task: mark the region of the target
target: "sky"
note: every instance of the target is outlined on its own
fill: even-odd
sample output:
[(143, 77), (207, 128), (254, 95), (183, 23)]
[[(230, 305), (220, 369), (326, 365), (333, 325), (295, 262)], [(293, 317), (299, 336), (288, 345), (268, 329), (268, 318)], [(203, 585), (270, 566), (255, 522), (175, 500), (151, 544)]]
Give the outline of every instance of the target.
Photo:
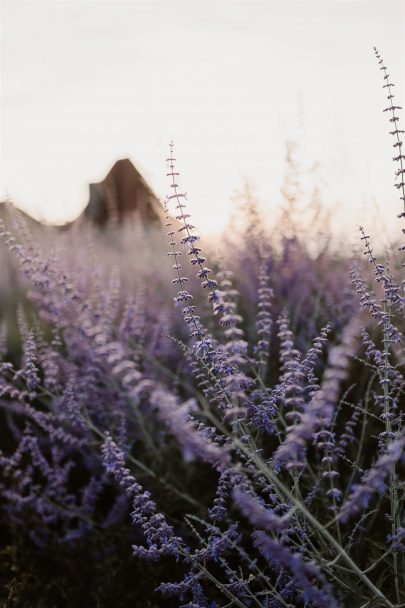
[(372, 48), (379, 47), (394, 82), (398, 104), (404, 97), (405, 65), (405, 2), (355, 0), (209, 1), (157, 2), (80, 0), (26, 1), (3, 1), (1, 5), (1, 193), (37, 218), (58, 224), (75, 218), (88, 202), (88, 183), (102, 180), (116, 159), (129, 157), (160, 198), (168, 191), (165, 160), (169, 141), (174, 140), (182, 188), (188, 192), (190, 210), (195, 223), (204, 234), (223, 229), (233, 208), (232, 197), (248, 181), (252, 186), (268, 219), (277, 215), (285, 169), (286, 141), (295, 141), (303, 182), (309, 190), (316, 183), (326, 204), (336, 209), (337, 223), (352, 232), (378, 209), (387, 232), (399, 230), (394, 217), (402, 209), (394, 186), (394, 164), (381, 78)]

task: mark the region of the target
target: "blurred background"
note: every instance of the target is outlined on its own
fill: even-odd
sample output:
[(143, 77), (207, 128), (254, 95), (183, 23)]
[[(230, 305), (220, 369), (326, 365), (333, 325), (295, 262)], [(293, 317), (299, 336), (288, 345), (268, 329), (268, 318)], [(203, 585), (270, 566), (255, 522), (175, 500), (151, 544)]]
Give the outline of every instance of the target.
[(48, 223), (65, 223), (78, 217), (89, 201), (89, 183), (102, 181), (117, 160), (129, 158), (158, 198), (168, 191), (165, 162), (169, 140), (174, 139), (183, 188), (188, 192), (193, 221), (204, 234), (218, 233), (227, 225), (238, 193), (248, 186), (259, 202), (266, 222), (272, 222), (278, 212), (285, 183), (288, 142), (294, 142), (294, 159), (303, 197), (314, 193), (334, 212), (333, 231), (356, 237), (359, 222), (371, 229), (374, 242), (399, 237), (396, 216), (401, 208), (394, 186), (391, 143), (386, 117), (381, 111), (387, 105), (372, 46), (379, 47), (394, 82), (398, 105), (403, 97), (405, 62), (405, 6), (403, 1), (217, 1), (158, 2), (78, 0), (50, 1), (2, 1), (1, 193), (32, 216)]

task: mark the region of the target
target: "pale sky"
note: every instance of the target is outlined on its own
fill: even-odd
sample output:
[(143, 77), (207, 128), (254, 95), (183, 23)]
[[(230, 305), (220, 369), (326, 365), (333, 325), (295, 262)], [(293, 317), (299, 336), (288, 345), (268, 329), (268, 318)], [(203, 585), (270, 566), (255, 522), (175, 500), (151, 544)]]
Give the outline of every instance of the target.
[(192, 217), (203, 232), (213, 232), (224, 226), (231, 209), (230, 196), (247, 178), (254, 186), (268, 218), (276, 213), (284, 171), (285, 142), (292, 139), (300, 145), (300, 161), (305, 170), (319, 166), (312, 178), (320, 183), (327, 203), (337, 206), (340, 219), (353, 231), (361, 220), (367, 226), (367, 210), (376, 202), (389, 229), (396, 226), (395, 217), (401, 206), (394, 185), (394, 168), (387, 114), (382, 113), (386, 100), (372, 45), (379, 47), (394, 82), (398, 105), (403, 105), (405, 74), (405, 2), (377, 1), (210, 1), (158, 2), (79, 0), (40, 2), (1, 2), (1, 85), (1, 191), (34, 216), (53, 222), (68, 221), (79, 214), (88, 201), (88, 183), (102, 180), (116, 159), (129, 157), (161, 198), (167, 191), (165, 159), (169, 140), (175, 141), (182, 186), (188, 192)]

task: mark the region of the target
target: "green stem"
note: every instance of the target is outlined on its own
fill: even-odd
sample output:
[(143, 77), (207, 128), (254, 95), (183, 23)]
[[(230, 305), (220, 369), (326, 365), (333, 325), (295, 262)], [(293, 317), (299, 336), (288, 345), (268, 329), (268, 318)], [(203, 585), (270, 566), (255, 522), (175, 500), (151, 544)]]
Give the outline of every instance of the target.
[(250, 458), (254, 461), (257, 466), (270, 482), (280, 490), (284, 495), (297, 509), (301, 511), (304, 516), (311, 525), (318, 530), (324, 539), (357, 575), (364, 585), (368, 587), (373, 593), (375, 597), (380, 599), (388, 608), (395, 608), (391, 602), (372, 582), (363, 572), (330, 533), (324, 527), (289, 490), (280, 480), (266, 465), (257, 453), (250, 454), (244, 445), (237, 440), (235, 440), (239, 449), (245, 453)]
[[(391, 314), (391, 302), (385, 293), (383, 302), (384, 306), (383, 348), (383, 385), (384, 407), (384, 413), (386, 433), (386, 448), (388, 449), (391, 443), (391, 437), (392, 429), (391, 420), (389, 387), (390, 381), (389, 372), (390, 342), (391, 344), (389, 329)], [(399, 506), (397, 482), (396, 469), (396, 465), (393, 464), (389, 473), (389, 490), (391, 518), (391, 533), (394, 538), (396, 535), (398, 526), (400, 525), (399, 516)], [(399, 573), (398, 564), (398, 552), (394, 549), (392, 554), (394, 577), (394, 583), (397, 603), (400, 602)]]

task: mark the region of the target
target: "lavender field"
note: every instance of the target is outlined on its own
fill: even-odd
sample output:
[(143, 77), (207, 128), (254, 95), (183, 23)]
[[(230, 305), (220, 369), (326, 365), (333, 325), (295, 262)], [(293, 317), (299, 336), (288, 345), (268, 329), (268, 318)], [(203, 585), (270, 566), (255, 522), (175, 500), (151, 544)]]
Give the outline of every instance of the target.
[[(196, 235), (189, 212), (174, 148), (171, 142), (166, 162), (168, 195), (162, 210), (164, 224), (144, 231), (117, 229), (102, 232), (80, 226), (64, 231), (43, 227), (32, 230), (29, 220), (10, 204), (4, 206), (1, 227), (0, 510), (2, 606), (20, 608), (78, 606), (218, 608), (227, 606), (273, 608), (350, 606), (356, 608), (405, 606), (404, 421), (404, 253), (400, 238), (404, 202), (404, 159), (398, 110), (387, 71), (377, 50), (377, 66), (382, 77), (394, 150), (399, 220), (392, 251), (376, 255), (366, 227), (359, 229), (357, 253), (331, 243), (322, 210), (313, 205), (304, 212), (311, 215), (310, 229), (294, 230), (294, 219), (301, 204), (294, 189), (284, 191), (286, 209), (275, 229), (267, 229), (253, 200), (242, 201), (242, 233), (221, 236), (221, 255)], [(290, 165), (290, 184), (294, 183), (294, 168)]]

